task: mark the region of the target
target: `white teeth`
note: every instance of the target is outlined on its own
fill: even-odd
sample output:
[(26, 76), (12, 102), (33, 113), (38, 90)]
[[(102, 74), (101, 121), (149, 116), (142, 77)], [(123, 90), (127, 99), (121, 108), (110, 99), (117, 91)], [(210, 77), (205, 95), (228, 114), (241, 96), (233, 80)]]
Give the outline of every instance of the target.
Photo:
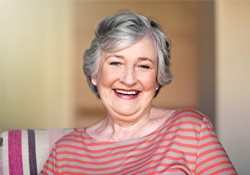
[(135, 91), (126, 91), (120, 90), (116, 90), (117, 93), (127, 95), (135, 95), (139, 92)]

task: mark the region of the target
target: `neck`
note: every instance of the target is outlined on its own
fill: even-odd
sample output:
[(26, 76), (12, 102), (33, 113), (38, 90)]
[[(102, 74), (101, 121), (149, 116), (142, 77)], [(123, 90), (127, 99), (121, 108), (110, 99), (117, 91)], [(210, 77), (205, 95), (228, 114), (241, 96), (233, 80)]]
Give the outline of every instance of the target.
[(150, 112), (142, 117), (132, 122), (123, 122), (117, 121), (110, 117), (106, 117), (106, 128), (108, 132), (109, 138), (110, 140), (115, 141), (125, 140), (127, 139), (136, 138), (142, 136), (144, 132), (143, 133), (144, 129), (143, 129), (149, 122), (149, 120)]
[(112, 128), (115, 131), (132, 131), (136, 129), (141, 126), (146, 125), (144, 124), (148, 123), (149, 119), (149, 115), (150, 114), (146, 115), (132, 122), (123, 122), (117, 121), (113, 119), (108, 117), (106, 118), (107, 126)]
[(132, 139), (139, 138), (140, 138), (149, 134), (156, 130), (166, 119), (168, 117), (172, 114), (173, 110), (167, 111), (164, 109), (151, 108), (150, 112), (145, 113), (142, 117), (133, 122), (119, 122), (112, 120), (114, 119), (109, 116), (105, 116), (107, 117), (105, 118), (98, 123), (86, 129), (87, 133), (97, 140), (110, 142), (110, 141), (114, 142)]

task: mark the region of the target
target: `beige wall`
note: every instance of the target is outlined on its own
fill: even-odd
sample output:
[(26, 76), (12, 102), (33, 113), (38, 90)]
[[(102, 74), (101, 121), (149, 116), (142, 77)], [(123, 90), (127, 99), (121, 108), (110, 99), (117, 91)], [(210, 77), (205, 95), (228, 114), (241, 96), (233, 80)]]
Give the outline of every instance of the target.
[(249, 149), (250, 143), (249, 127), (250, 119), (250, 110), (248, 109), (250, 104), (250, 58), (249, 54), (250, 28), (250, 22), (249, 18), (250, 14), (250, 1), (218, 1), (216, 4), (216, 43), (217, 47), (216, 52), (216, 95), (217, 130), (223, 144), (227, 150), (238, 171), (239, 174), (246, 175), (250, 173), (250, 153)]
[(1, 37), (0, 42), (0, 130), (20, 128), (66, 127), (72, 124), (72, 113), (73, 97), (71, 97), (73, 78), (74, 61), (70, 59), (75, 57), (74, 25), (73, 6), (71, 3), (42, 2), (22, 1), (17, 2), (13, 1), (5, 2), (0, 1), (0, 33)]
[(99, 119), (103, 114), (103, 109), (99, 100), (92, 94), (87, 86), (81, 69), (83, 52), (88, 46), (94, 34), (95, 27), (102, 18), (120, 9), (130, 9), (151, 16), (159, 22), (167, 32), (173, 41), (172, 58), (172, 66), (174, 77), (172, 84), (162, 90), (159, 95), (155, 100), (155, 104), (162, 107), (191, 107), (198, 106), (198, 58), (197, 54), (198, 50), (197, 45), (197, 3), (193, 2), (121, 2), (107, 2), (73, 1), (15, 1), (7, 2), (1, 2), (0, 17), (1, 26), (0, 55), (1, 62), (0, 69), (1, 87), (0, 96), (0, 130), (19, 128), (36, 128), (77, 127), (89, 125)]

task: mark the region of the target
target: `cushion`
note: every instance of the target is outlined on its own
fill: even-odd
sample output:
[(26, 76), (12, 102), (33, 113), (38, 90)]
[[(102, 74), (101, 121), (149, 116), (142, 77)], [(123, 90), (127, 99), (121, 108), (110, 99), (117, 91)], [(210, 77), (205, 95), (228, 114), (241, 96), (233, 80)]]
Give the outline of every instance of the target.
[(50, 152), (53, 147), (54, 143), (60, 138), (74, 129), (56, 129), (38, 130), (30, 129), (28, 130), (11, 130), (2, 132), (0, 136), (0, 175), (15, 175), (20, 174), (29, 175), (34, 175), (39, 173), (43, 167), (44, 164), (48, 157)]

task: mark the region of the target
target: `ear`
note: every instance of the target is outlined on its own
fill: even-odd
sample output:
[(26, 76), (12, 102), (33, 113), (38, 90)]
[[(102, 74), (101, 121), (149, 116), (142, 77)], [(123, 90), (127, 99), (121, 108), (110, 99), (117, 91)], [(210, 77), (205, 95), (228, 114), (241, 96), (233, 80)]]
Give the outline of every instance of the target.
[(90, 78), (93, 85), (96, 86), (97, 86), (97, 80), (96, 76), (94, 76)]
[(157, 82), (156, 86), (156, 90), (158, 90), (160, 86), (161, 85)]

